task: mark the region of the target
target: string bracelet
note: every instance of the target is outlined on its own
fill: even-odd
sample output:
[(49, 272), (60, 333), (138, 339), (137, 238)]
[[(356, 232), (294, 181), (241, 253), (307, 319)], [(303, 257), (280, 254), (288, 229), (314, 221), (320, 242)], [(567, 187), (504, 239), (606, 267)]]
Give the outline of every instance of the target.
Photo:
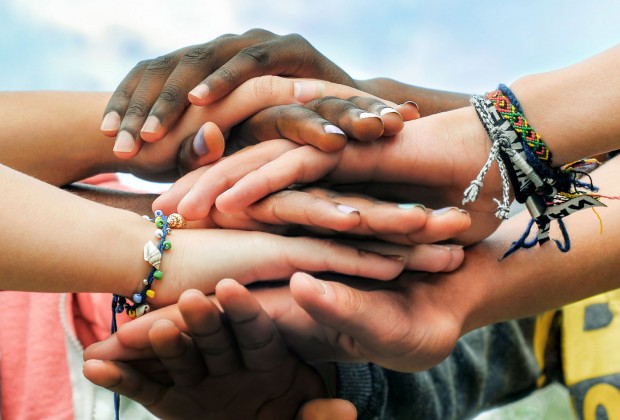
[[(130, 300), (125, 297), (114, 294), (112, 300), (112, 315), (111, 334), (117, 332), (117, 325), (116, 316), (121, 313), (126, 312), (129, 317), (134, 318), (142, 316), (150, 311), (150, 307), (146, 301), (149, 298), (154, 298), (156, 292), (152, 289), (153, 281), (163, 279), (163, 273), (160, 269), (162, 255), (172, 247), (171, 242), (166, 238), (171, 232), (171, 228), (180, 228), (185, 227), (186, 223), (183, 217), (177, 213), (173, 213), (168, 216), (164, 215), (161, 210), (155, 210), (153, 219), (145, 215), (144, 218), (154, 223), (156, 227), (154, 235), (158, 242), (156, 246), (152, 240), (147, 241), (143, 248), (143, 258), (151, 267), (147, 276), (142, 282), (143, 288), (138, 292), (133, 294)], [(118, 420), (120, 416), (120, 397), (118, 393), (114, 393), (114, 400), (115, 418)]]
[[(494, 199), (498, 204), (497, 218), (507, 219), (509, 211), (509, 180), (513, 187), (516, 200), (526, 206), (532, 219), (522, 237), (514, 243), (501, 259), (505, 258), (521, 248), (529, 248), (537, 244), (541, 245), (548, 241), (551, 221), (557, 220), (563, 237), (563, 243), (557, 240), (553, 240), (562, 252), (567, 252), (571, 245), (567, 230), (562, 219), (578, 210), (605, 205), (599, 201), (600, 196), (589, 193), (585, 190), (596, 191), (591, 181), (587, 184), (578, 180), (582, 166), (574, 164), (555, 169), (551, 165), (552, 154), (540, 136), (529, 124), (523, 115), (521, 108), (513, 93), (503, 84), (498, 90), (489, 93), (484, 97), (475, 94), (469, 99), (493, 144), (486, 162), (476, 178), (464, 192), (463, 204), (476, 200), (483, 185), (483, 180), (493, 162), (497, 162), (502, 182), (502, 201)], [(527, 239), (535, 222), (538, 228), (536, 236), (532, 241)]]

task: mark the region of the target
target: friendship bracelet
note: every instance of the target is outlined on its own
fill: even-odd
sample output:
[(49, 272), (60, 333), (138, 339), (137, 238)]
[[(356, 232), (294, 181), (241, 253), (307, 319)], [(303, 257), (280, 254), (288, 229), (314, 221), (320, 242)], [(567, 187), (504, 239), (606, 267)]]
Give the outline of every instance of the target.
[[(142, 316), (150, 311), (150, 307), (146, 302), (147, 298), (153, 298), (156, 292), (151, 288), (154, 280), (160, 280), (164, 277), (160, 267), (161, 260), (163, 253), (171, 248), (171, 242), (167, 240), (167, 235), (171, 233), (171, 228), (182, 228), (187, 224), (181, 215), (174, 213), (169, 216), (165, 216), (161, 210), (154, 211), (155, 218), (151, 218), (145, 215), (144, 218), (156, 224), (155, 236), (160, 240), (157, 246), (150, 240), (143, 246), (143, 255), (144, 259), (151, 267), (148, 276), (142, 281), (143, 289), (132, 296), (133, 306), (125, 297), (114, 294), (112, 301), (112, 317), (111, 334), (115, 333), (117, 329), (116, 315), (126, 311), (127, 315), (133, 318)], [(114, 407), (116, 420), (120, 419), (120, 397), (118, 393), (114, 393)]]
[[(578, 189), (580, 186), (594, 191), (594, 185), (579, 182), (576, 177), (576, 171), (566, 170), (556, 170), (546, 164), (551, 158), (551, 153), (540, 137), (527, 123), (520, 110), (506, 94), (499, 90), (486, 95), (487, 99), (477, 95), (471, 96), (470, 101), (493, 144), (487, 161), (476, 178), (464, 192), (463, 204), (476, 200), (483, 185), (482, 181), (493, 161), (497, 161), (502, 179), (503, 202), (494, 199), (498, 204), (497, 217), (504, 219), (508, 218), (509, 204), (509, 189), (507, 178), (511, 180), (517, 201), (525, 204), (532, 217), (531, 221), (522, 237), (514, 243), (501, 259), (505, 258), (520, 248), (529, 248), (537, 243), (541, 245), (548, 241), (551, 220), (557, 220), (564, 239), (564, 244), (554, 239), (555, 243), (562, 252), (567, 252), (570, 248), (570, 240), (562, 218), (582, 209), (605, 205), (595, 196)], [(527, 143), (528, 134), (538, 142), (534, 146), (543, 151), (542, 156), (548, 159), (543, 163)], [(535, 240), (526, 241), (534, 222), (539, 227)], [(528, 131), (522, 128), (527, 125)]]

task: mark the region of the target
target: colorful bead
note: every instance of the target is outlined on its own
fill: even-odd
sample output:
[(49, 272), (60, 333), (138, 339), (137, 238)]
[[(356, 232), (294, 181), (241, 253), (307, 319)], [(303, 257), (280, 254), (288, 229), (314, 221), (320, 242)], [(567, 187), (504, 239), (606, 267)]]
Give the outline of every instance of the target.
[(128, 316), (132, 318), (135, 318), (136, 316), (136, 311), (133, 309), (129, 309), (127, 312)]
[(153, 274), (153, 278), (160, 280), (163, 276), (163, 275), (162, 271), (158, 270), (155, 270)]
[(134, 293), (132, 300), (137, 304), (141, 303), (142, 301), (142, 295), (140, 293), (136, 293), (135, 295)]
[(163, 249), (165, 250), (169, 250), (171, 247), (171, 242), (166, 240), (166, 241), (163, 242)]
[(146, 291), (146, 296), (150, 298), (153, 298), (155, 295), (155, 291), (151, 289), (150, 289)]
[(163, 216), (163, 212), (160, 210), (155, 210), (154, 213), (156, 217), (160, 217)]
[(164, 225), (164, 221), (161, 217), (157, 217), (155, 220), (155, 225), (159, 228), (161, 229)]

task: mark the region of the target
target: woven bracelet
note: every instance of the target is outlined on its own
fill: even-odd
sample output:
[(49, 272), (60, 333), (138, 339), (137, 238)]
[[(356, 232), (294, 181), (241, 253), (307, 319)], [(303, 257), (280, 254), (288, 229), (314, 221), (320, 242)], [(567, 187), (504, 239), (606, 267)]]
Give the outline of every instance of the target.
[[(575, 172), (554, 169), (538, 159), (535, 153), (527, 143), (527, 133), (537, 139), (538, 145), (550, 162), (551, 153), (542, 140), (529, 125), (521, 113), (508, 97), (498, 90), (487, 95), (487, 99), (477, 95), (472, 96), (470, 101), (493, 144), (487, 161), (476, 178), (465, 191), (463, 204), (478, 198), (483, 179), (494, 160), (498, 163), (502, 180), (503, 198), (502, 202), (495, 200), (498, 204), (496, 216), (504, 219), (508, 218), (509, 194), (507, 178), (511, 180), (516, 199), (525, 204), (532, 217), (530, 224), (520, 239), (513, 243), (502, 259), (519, 249), (532, 247), (537, 243), (541, 245), (549, 240), (549, 228), (552, 220), (558, 221), (565, 243), (554, 240), (560, 250), (566, 253), (570, 248), (570, 240), (562, 218), (584, 208), (604, 206), (597, 197), (577, 188), (589, 185), (577, 182)], [(538, 225), (538, 231), (535, 239), (528, 242), (527, 238), (534, 223)], [(523, 126), (529, 127), (526, 131)]]

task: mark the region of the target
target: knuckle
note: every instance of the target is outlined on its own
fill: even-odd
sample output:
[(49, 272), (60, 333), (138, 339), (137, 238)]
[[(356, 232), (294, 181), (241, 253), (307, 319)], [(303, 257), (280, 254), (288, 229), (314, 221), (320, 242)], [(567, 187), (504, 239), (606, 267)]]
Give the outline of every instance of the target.
[(272, 76), (261, 76), (254, 79), (254, 83), (253, 87), (254, 93), (258, 98), (262, 98), (266, 97), (270, 98), (275, 96), (276, 92), (276, 87), (275, 78)]
[(183, 57), (182, 61), (190, 63), (199, 63), (211, 60), (214, 54), (214, 49), (206, 45), (199, 45), (201, 46), (196, 46), (189, 49)]
[(268, 49), (262, 46), (258, 45), (254, 45), (245, 48), (241, 50), (237, 55), (241, 58), (250, 61), (251, 63), (263, 66), (267, 65), (270, 61), (271, 55)]
[(296, 45), (302, 45), (306, 47), (311, 45), (303, 36), (297, 33), (290, 33), (292, 34), (285, 35), (283, 38), (284, 40)]
[(169, 103), (176, 103), (181, 102), (181, 95), (177, 87), (169, 85), (165, 85), (159, 95), (159, 99)]
[(255, 38), (263, 40), (268, 39), (275, 37), (275, 35), (271, 32), (267, 30), (260, 28), (252, 28), (244, 33), (243, 36), (245, 36), (251, 38)]
[(220, 78), (226, 82), (233, 82), (235, 81), (237, 77), (237, 73), (227, 66), (223, 66), (217, 70), (217, 74)]
[(148, 71), (155, 73), (168, 73), (173, 70), (176, 66), (175, 61), (172, 56), (168, 55), (164, 55), (151, 60), (148, 67)]
[(148, 105), (144, 102), (140, 100), (133, 100), (129, 105), (127, 109), (126, 115), (128, 115), (142, 118), (147, 116), (149, 109)]

